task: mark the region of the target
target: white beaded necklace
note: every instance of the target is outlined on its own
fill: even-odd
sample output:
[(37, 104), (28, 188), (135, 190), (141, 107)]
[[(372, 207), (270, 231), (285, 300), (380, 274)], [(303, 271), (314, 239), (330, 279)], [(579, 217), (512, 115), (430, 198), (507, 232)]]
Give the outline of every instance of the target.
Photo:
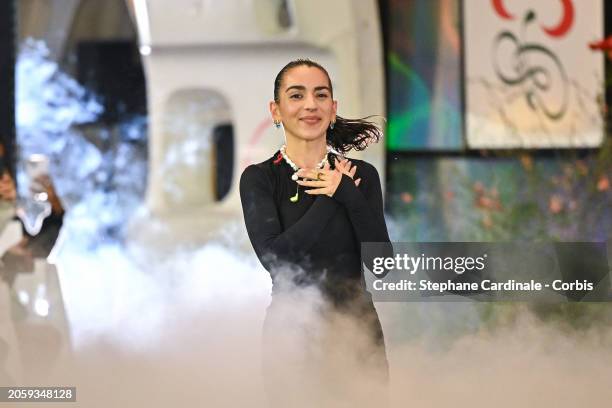
[[(280, 147), (280, 152), (283, 158), (291, 167), (294, 171), (294, 173), (291, 177), (292, 180), (297, 182), (298, 178), (297, 172), (301, 169), (287, 156), (286, 151), (286, 144)], [(327, 152), (321, 161), (317, 164), (316, 168), (323, 168), (327, 160), (329, 152), (332, 152), (332, 148), (328, 145), (326, 147)], [(290, 198), (290, 202), (297, 202), (299, 198), (299, 183), (297, 186), (296, 194)]]

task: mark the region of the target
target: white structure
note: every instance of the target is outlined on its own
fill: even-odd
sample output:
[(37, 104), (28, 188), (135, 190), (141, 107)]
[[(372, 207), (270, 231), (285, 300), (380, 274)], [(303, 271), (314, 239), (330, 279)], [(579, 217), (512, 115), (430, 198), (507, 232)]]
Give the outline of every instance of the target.
[[(383, 53), (376, 0), (234, 0), (230, 1), (186, 0), (171, 2), (164, 0), (134, 0), (128, 3), (136, 18), (147, 83), (149, 118), (150, 168), (147, 195), (147, 207), (153, 215), (184, 231), (191, 230), (195, 239), (216, 235), (218, 227), (241, 217), (238, 183), (241, 172), (247, 165), (267, 159), (283, 142), (282, 132), (273, 128), (268, 109), (276, 73), (291, 59), (308, 57), (327, 67), (332, 78), (340, 115), (349, 118), (371, 115), (385, 115)], [(226, 124), (233, 127), (233, 160), (216, 163), (215, 145), (226, 141), (216, 139), (214, 130)], [(216, 165), (227, 166), (232, 175), (230, 191), (219, 200), (215, 193)], [(384, 142), (352, 157), (361, 157), (375, 165), (384, 181)]]

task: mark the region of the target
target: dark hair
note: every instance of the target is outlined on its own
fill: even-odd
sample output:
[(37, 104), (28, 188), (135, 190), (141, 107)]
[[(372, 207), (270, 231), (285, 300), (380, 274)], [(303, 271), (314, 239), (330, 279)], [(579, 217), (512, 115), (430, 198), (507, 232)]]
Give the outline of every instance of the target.
[[(368, 121), (372, 116), (359, 119), (347, 119), (336, 115), (336, 121), (332, 130), (328, 128), (326, 138), (329, 145), (337, 151), (342, 154), (346, 153), (352, 149), (359, 151), (363, 150), (371, 143), (378, 142), (383, 135), (380, 129), (375, 123)], [(274, 82), (274, 101), (279, 104), (280, 100), (279, 95), (282, 81), (286, 73), (290, 70), (296, 67), (303, 66), (317, 68), (323, 72), (327, 77), (330, 90), (333, 98), (333, 90), (330, 77), (326, 69), (316, 62), (308, 59), (297, 59), (284, 66), (277, 75)]]

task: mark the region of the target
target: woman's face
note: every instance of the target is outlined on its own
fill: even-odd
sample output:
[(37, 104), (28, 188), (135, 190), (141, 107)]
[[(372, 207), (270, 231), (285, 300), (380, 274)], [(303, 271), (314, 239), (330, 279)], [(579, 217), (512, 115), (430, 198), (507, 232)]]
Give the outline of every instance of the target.
[(317, 67), (299, 66), (286, 71), (279, 92), (279, 102), (270, 102), (270, 110), (275, 121), (282, 121), (287, 136), (305, 140), (313, 140), (319, 138), (325, 138), (326, 131), (331, 121), (335, 121), (337, 105), (337, 101), (333, 100), (327, 76)]

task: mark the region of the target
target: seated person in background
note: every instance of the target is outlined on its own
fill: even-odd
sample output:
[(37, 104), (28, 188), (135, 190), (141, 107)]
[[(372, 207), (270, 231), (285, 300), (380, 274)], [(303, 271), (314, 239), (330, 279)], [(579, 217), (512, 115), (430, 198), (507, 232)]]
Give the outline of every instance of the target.
[[(15, 301), (16, 297), (13, 293), (13, 302), (7, 301), (11, 305), (12, 312), (5, 311), (5, 318), (12, 319), (17, 342), (16, 346), (11, 347), (9, 343), (5, 348), (0, 337), (0, 383), (2, 383), (3, 369), (2, 355), (4, 350), (20, 355), (21, 366), (24, 377), (34, 381), (42, 381), (54, 366), (69, 343), (66, 332), (66, 327), (57, 326), (57, 322), (49, 320), (45, 317), (31, 316), (21, 304)], [(19, 274), (33, 274), (35, 270), (35, 259), (47, 258), (55, 244), (63, 223), (64, 209), (48, 176), (41, 176), (33, 180), (42, 186), (47, 194), (47, 199), (51, 206), (51, 214), (43, 220), (41, 229), (37, 235), (33, 236), (28, 233), (22, 223), (22, 239), (11, 247), (2, 255), (0, 265), (0, 284), (8, 285), (8, 293), (15, 292), (18, 284), (16, 280)], [(14, 201), (16, 197), (15, 186), (12, 178), (6, 172), (0, 179), (0, 199)], [(47, 296), (53, 296), (51, 292), (59, 292), (59, 286), (47, 287)], [(44, 279), (49, 286), (49, 274)], [(55, 295), (61, 297), (61, 292)], [(12, 350), (16, 347), (20, 350)], [(51, 266), (54, 274), (55, 269)]]
[[(30, 235), (22, 226), (22, 232), (23, 236), (20, 242), (11, 247), (1, 258), (3, 266), (0, 270), (0, 274), (4, 273), (4, 278), (9, 284), (12, 284), (17, 273), (24, 273), (31, 272), (34, 268), (34, 258), (46, 258), (49, 254), (54, 246), (62, 226), (64, 213), (64, 209), (56, 193), (52, 183), (48, 176), (42, 176), (34, 180), (38, 183), (43, 186), (48, 196), (48, 200), (52, 208), (51, 213), (43, 222), (40, 232), (34, 236)], [(7, 180), (6, 173), (0, 181), (0, 198), (5, 197), (15, 200), (15, 187), (9, 175)]]

